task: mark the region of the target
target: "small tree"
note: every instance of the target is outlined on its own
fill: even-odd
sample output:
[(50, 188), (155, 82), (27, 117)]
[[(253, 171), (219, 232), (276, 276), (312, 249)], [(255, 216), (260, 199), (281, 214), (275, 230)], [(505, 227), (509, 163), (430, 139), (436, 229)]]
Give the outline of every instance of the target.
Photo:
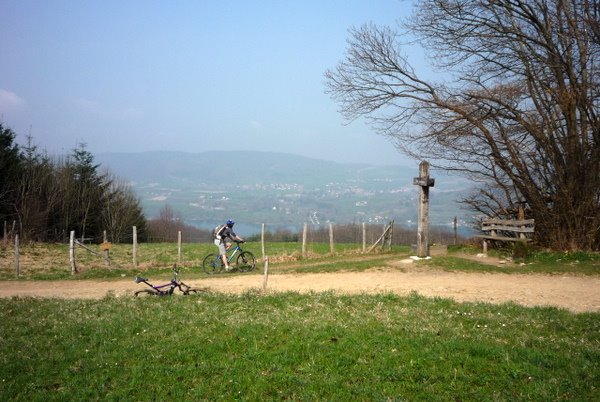
[(99, 165), (93, 163), (94, 157), (86, 148), (86, 144), (80, 143), (77, 148), (73, 149), (71, 157), (67, 164), (67, 168), (70, 174), (71, 186), (69, 190), (70, 198), (70, 205), (75, 215), (75, 221), (77, 225), (77, 232), (83, 238), (87, 236), (100, 238), (101, 233), (102, 208), (105, 201), (106, 191), (111, 182), (106, 181), (106, 176), (102, 176), (98, 172)]

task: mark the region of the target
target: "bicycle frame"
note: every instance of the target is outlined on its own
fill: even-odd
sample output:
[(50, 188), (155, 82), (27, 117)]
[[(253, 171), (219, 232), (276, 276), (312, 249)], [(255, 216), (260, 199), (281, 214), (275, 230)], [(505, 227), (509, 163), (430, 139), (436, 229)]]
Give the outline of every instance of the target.
[[(240, 244), (236, 242), (236, 246), (235, 247), (229, 256), (227, 257), (227, 261), (230, 262), (234, 259), (233, 258), (237, 253), (239, 251), (241, 252), (242, 250), (239, 245)], [(220, 256), (216, 257), (219, 258), (220, 258)]]
[[(133, 279), (137, 283), (143, 283), (147, 285), (155, 291), (158, 296), (172, 295), (175, 289), (175, 288), (179, 288), (184, 294), (189, 287), (179, 280), (178, 275), (178, 270), (174, 269), (173, 270), (174, 275), (170, 282), (162, 285), (153, 285), (149, 283), (147, 278), (137, 276)], [(182, 286), (186, 286), (186, 290), (182, 289)], [(166, 288), (169, 289), (162, 290)]]

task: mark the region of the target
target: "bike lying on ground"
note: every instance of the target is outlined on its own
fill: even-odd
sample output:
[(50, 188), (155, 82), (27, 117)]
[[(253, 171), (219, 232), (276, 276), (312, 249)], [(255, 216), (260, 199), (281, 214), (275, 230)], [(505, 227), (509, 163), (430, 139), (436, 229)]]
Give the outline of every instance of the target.
[[(242, 250), (240, 245), (244, 241), (235, 241), (236, 246), (227, 257), (228, 262), (232, 268), (232, 271), (248, 272), (255, 268), (256, 261), (254, 256), (251, 252)], [(220, 255), (216, 253), (210, 253), (203, 259), (202, 266), (203, 270), (208, 274), (213, 274), (222, 272), (225, 269)], [(231, 263), (235, 260), (235, 263)]]
[(179, 271), (176, 267), (173, 267), (173, 277), (170, 282), (162, 285), (153, 285), (149, 283), (147, 278), (137, 276), (133, 279), (137, 283), (144, 283), (150, 287), (150, 289), (144, 289), (133, 292), (138, 297), (145, 296), (169, 296), (174, 293), (175, 289), (179, 289), (184, 295), (196, 294), (199, 293), (206, 292), (208, 288), (195, 288), (185, 284), (179, 279), (178, 275)]

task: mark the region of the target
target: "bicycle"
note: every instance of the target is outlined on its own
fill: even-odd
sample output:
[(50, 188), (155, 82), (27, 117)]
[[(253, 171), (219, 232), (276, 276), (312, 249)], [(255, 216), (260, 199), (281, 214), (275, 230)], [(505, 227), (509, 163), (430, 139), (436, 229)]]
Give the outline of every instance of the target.
[(207, 288), (194, 288), (182, 282), (179, 278), (179, 270), (175, 267), (173, 267), (173, 277), (170, 282), (162, 285), (152, 285), (147, 278), (137, 276), (133, 279), (137, 283), (144, 283), (150, 287), (150, 289), (144, 289), (133, 292), (136, 297), (149, 296), (172, 296), (176, 288), (185, 295), (195, 294), (199, 293), (206, 292)]
[[(254, 255), (251, 252), (242, 250), (240, 245), (244, 241), (235, 241), (236, 245), (232, 252), (228, 255), (227, 260), (232, 267), (234, 271), (237, 270), (241, 272), (249, 272), (255, 268), (256, 262)], [(202, 264), (203, 270), (208, 274), (220, 273), (224, 268), (224, 266), (220, 255), (216, 253), (210, 253), (204, 257)], [(235, 264), (231, 265), (236, 255)]]

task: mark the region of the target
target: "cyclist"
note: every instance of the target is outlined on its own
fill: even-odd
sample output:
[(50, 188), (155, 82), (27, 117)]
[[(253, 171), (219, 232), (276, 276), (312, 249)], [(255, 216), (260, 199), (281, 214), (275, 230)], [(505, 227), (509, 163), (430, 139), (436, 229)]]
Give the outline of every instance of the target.
[(231, 269), (227, 260), (227, 250), (231, 247), (231, 243), (226, 241), (228, 238), (234, 241), (244, 242), (244, 240), (233, 232), (234, 221), (230, 219), (226, 223), (225, 225), (221, 225), (215, 228), (214, 235), (214, 244), (218, 247), (221, 258), (226, 271), (230, 271)]

